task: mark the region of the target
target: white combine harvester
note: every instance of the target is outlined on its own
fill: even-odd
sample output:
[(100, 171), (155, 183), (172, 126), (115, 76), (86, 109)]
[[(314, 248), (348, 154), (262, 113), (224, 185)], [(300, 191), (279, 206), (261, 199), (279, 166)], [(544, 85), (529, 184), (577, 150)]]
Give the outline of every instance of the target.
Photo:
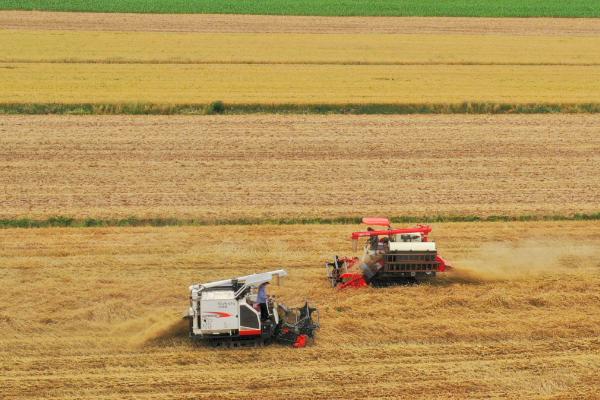
[(204, 340), (214, 345), (235, 346), (265, 344), (275, 341), (303, 348), (309, 338), (313, 338), (319, 326), (313, 319), (313, 315), (317, 317), (316, 309), (309, 307), (308, 303), (298, 309), (289, 309), (270, 298), (267, 303), (268, 318), (262, 319), (260, 311), (255, 308), (256, 290), (261, 284), (275, 280), (276, 283), (288, 274), (284, 269), (202, 284), (195, 284), (189, 287), (190, 293), (190, 306), (185, 315), (189, 321), (190, 337), (195, 340)]

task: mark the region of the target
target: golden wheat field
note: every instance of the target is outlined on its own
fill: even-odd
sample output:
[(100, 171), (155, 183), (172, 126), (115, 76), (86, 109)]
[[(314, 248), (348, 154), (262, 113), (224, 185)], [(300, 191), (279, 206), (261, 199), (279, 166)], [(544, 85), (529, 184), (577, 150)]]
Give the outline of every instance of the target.
[(523, 40), (510, 40), (504, 35), (424, 34), (344, 34), (202, 33), (120, 32), (0, 30), (0, 41), (3, 45), (0, 62), (57, 63), (140, 63), (241, 64), (252, 63), (275, 64), (450, 64), (462, 65), (477, 64), (543, 65), (547, 64), (593, 66), (600, 63), (600, 36), (533, 36)]
[[(0, 230), (0, 281), (3, 287), (0, 297), (0, 398), (26, 398), (162, 398), (250, 399), (369, 398), (596, 398), (600, 388), (597, 377), (600, 372), (600, 299), (597, 288), (600, 283), (600, 225), (596, 222), (541, 222), (533, 223), (455, 223), (434, 225), (434, 236), (440, 250), (453, 264), (456, 271), (431, 284), (339, 292), (328, 287), (322, 263), (334, 254), (350, 253), (349, 233), (358, 227), (349, 225), (141, 228), (69, 228)], [(290, 273), (283, 286), (271, 288), (281, 301), (294, 306), (308, 298), (319, 307), (321, 328), (315, 344), (302, 350), (273, 345), (263, 349), (217, 349), (190, 345), (178, 321), (186, 305), (188, 284), (254, 272), (284, 266)]]
[[(349, 235), (358, 225), (270, 225), (268, 219), (286, 219), (379, 216), (447, 217), (458, 216), (562, 216), (600, 211), (600, 117), (596, 114), (500, 115), (258, 115), (150, 116), (0, 115), (0, 222), (61, 216), (83, 219), (168, 218), (191, 226), (0, 229), (0, 399), (106, 399), (469, 399), (473, 398), (596, 399), (600, 397), (600, 221), (435, 223), (432, 236), (454, 269), (424, 284), (342, 291), (330, 288), (323, 265), (335, 255), (353, 255)], [(600, 19), (389, 18), (4, 12), (0, 13), (0, 103), (52, 103), (157, 103), (165, 105), (223, 101), (227, 104), (526, 103), (600, 103)], [(274, 345), (265, 348), (217, 349), (190, 343), (181, 315), (188, 306), (188, 285), (285, 267), (290, 276), (270, 290), (287, 306), (300, 306), (307, 299), (319, 309), (321, 329), (315, 342), (303, 350)], [(251, 220), (261, 220), (260, 225), (218, 225)], [(195, 227), (191, 220), (217, 225)]]
[(335, 104), (358, 103), (452, 103), (469, 102), (530, 103), (589, 103), (600, 102), (600, 66), (554, 66), (456, 65), (450, 70), (444, 65), (325, 65), (303, 64), (299, 65), (215, 64), (194, 65), (166, 64), (105, 64), (9, 63), (2, 65), (0, 101), (11, 103), (105, 103), (150, 102), (165, 104), (205, 103), (218, 100), (234, 104), (330, 103)]
[[(524, 41), (520, 30), (511, 33), (510, 22), (504, 25), (508, 32), (493, 28), (498, 22), (489, 24), (491, 33), (485, 34), (466, 23), (454, 22), (454, 31), (446, 21), (438, 34), (411, 23), (398, 33), (363, 33), (360, 28), (345, 27), (341, 33), (320, 33), (307, 20), (297, 32), (260, 33), (247, 26), (247, 31), (221, 32), (218, 26), (203, 32), (154, 32), (152, 22), (145, 26), (146, 31), (136, 31), (121, 20), (122, 32), (91, 31), (82, 26), (80, 30), (56, 30), (52, 20), (41, 26), (29, 20), (19, 24), (0, 17), (0, 70), (0, 102), (32, 103), (141, 102), (170, 103), (203, 103), (220, 100), (230, 103), (452, 103), (466, 102), (543, 103), (591, 103), (600, 101), (600, 43), (599, 36), (565, 30), (562, 24), (533, 22), (531, 34)], [(594, 31), (595, 25), (588, 23), (579, 28)], [(368, 19), (361, 25), (374, 26), (374, 22)], [(67, 29), (70, 24), (60, 19)], [(29, 26), (37, 30), (22, 29)]]
[(360, 216), (368, 214), (413, 215), (567, 214), (578, 212), (597, 212), (600, 201), (600, 118), (595, 115), (562, 115), (462, 116), (458, 115), (416, 116), (196, 116), (5, 116), (0, 118), (1, 147), (0, 202), (0, 218), (31, 217), (37, 218), (58, 215), (82, 217), (124, 217), (131, 216), (220, 219), (250, 218)]

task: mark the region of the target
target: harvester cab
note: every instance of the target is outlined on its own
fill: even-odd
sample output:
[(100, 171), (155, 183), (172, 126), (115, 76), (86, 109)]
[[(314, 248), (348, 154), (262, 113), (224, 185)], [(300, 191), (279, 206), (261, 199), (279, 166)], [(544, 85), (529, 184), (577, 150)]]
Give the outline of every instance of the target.
[(266, 303), (268, 312), (267, 318), (261, 318), (261, 313), (257, 303), (256, 291), (262, 284), (273, 281), (277, 283), (288, 274), (284, 269), (267, 272), (207, 283), (190, 285), (189, 289), (190, 293), (190, 305), (184, 316), (189, 322), (189, 335), (194, 340), (203, 340), (215, 345), (234, 347), (246, 345), (267, 344), (274, 341), (300, 347), (304, 347), (309, 339), (313, 339), (316, 331), (319, 327), (317, 310), (306, 303), (303, 307), (291, 309), (282, 304), (278, 304), (273, 298), (269, 298)]
[(362, 222), (369, 226), (366, 230), (352, 233), (353, 251), (357, 251), (359, 240), (365, 237), (364, 252), (362, 257), (335, 257), (334, 261), (326, 263), (327, 275), (333, 287), (343, 288), (352, 287), (363, 287), (371, 284), (375, 286), (385, 286), (402, 283), (419, 281), (433, 277), (439, 272), (444, 272), (450, 266), (437, 252), (436, 243), (429, 239), (430, 227), (426, 225), (418, 225), (413, 228), (394, 229), (387, 218), (363, 218)]

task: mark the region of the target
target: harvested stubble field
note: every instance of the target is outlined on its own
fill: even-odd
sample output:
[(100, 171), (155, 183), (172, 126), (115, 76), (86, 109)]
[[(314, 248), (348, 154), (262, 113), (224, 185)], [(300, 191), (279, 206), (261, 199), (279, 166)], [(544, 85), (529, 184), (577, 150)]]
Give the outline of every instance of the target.
[[(84, 397), (109, 399), (138, 398), (250, 399), (379, 398), (595, 398), (600, 388), (597, 377), (600, 372), (600, 299), (597, 289), (600, 284), (600, 224), (593, 222), (541, 222), (533, 223), (458, 223), (434, 225), (435, 238), (441, 250), (453, 263), (457, 271), (434, 284), (343, 292), (332, 291), (324, 277), (323, 260), (350, 250), (349, 232), (357, 226), (253, 226), (150, 228), (32, 229), (0, 230), (0, 279), (3, 289), (0, 295), (0, 397), (4, 399)], [(190, 346), (178, 321), (186, 305), (188, 284), (259, 271), (283, 265), (291, 273), (284, 286), (271, 289), (284, 303), (299, 304), (307, 297), (320, 307), (322, 328), (315, 345), (301, 350), (275, 346), (263, 349), (214, 349)]]
[[(516, 103), (600, 103), (600, 41), (597, 36), (576, 33), (597, 30), (594, 24), (577, 26), (570, 31), (559, 23), (535, 20), (526, 41), (521, 35), (524, 27), (511, 21), (491, 23), (488, 33), (480, 26), (454, 20), (454, 26), (446, 21), (436, 34), (421, 25), (412, 23), (395, 33), (373, 33), (364, 35), (364, 25), (337, 27), (339, 33), (330, 33), (307, 23), (301, 33), (256, 33), (252, 24), (246, 25), (248, 32), (222, 33), (223, 18), (202, 32), (131, 32), (125, 22), (121, 20), (123, 32), (107, 32), (64, 30), (55, 30), (57, 25), (50, 22), (44, 25), (26, 18), (22, 25), (0, 17), (0, 42), (1, 46), (0, 103), (110, 103), (149, 102), (167, 104), (207, 103), (216, 100), (232, 103), (282, 104), (331, 103), (442, 103), (479, 102)], [(152, 20), (142, 27), (151, 31), (162, 20)], [(400, 23), (388, 23), (392, 31)], [(366, 18), (365, 24), (371, 27), (374, 23)]]
[(253, 116), (168, 117), (156, 116), (5, 116), (0, 118), (0, 187), (1, 218), (66, 216), (112, 218), (132, 216), (216, 219), (361, 216), (368, 214), (405, 215), (476, 215), (569, 214), (579, 212), (598, 212), (600, 201), (600, 117), (595, 115), (413, 116), (293, 116), (257, 115)]

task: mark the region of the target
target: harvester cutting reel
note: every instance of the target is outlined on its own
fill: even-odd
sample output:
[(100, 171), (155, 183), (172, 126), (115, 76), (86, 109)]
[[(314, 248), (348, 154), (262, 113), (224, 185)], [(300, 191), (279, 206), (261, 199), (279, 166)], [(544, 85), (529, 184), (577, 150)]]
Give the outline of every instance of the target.
[(326, 265), (327, 275), (332, 287), (337, 287), (340, 289), (351, 287), (357, 288), (369, 286), (363, 274), (355, 272), (349, 272), (350, 270), (354, 270), (354, 266), (360, 262), (359, 257), (348, 258), (350, 257), (345, 257), (341, 258), (336, 255), (333, 262), (327, 262)]
[(279, 307), (280, 325), (274, 339), (280, 343), (290, 345), (294, 347), (305, 347), (308, 341), (314, 341), (316, 333), (320, 326), (319, 321), (319, 317), (317, 309), (309, 306), (308, 302), (305, 302), (305, 305), (300, 308), (290, 309), (280, 303)]

